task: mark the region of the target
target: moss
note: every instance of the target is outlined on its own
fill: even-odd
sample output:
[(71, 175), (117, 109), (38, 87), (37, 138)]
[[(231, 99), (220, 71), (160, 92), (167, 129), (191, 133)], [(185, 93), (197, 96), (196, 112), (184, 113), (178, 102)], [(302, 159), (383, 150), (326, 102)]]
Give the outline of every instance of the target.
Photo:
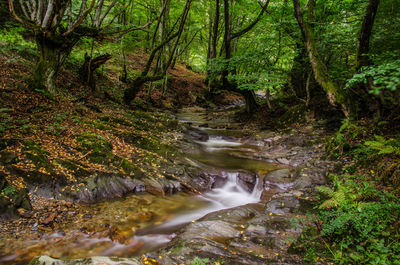
[(132, 123), (122, 118), (115, 117), (103, 116), (104, 117), (100, 117), (99, 120), (106, 124), (113, 126), (115, 126), (115, 124), (118, 124), (130, 127), (134, 127), (136, 126)]
[(74, 172), (74, 176), (75, 175), (79, 177), (87, 177), (91, 175), (91, 173), (83, 168), (83, 167), (79, 162), (70, 160), (63, 160), (59, 159), (55, 161), (63, 167)]
[(103, 137), (95, 134), (89, 134), (85, 133), (78, 136), (77, 141), (81, 144), (83, 152), (91, 152), (88, 156), (89, 160), (93, 163), (102, 164), (108, 164), (109, 160), (114, 156), (112, 152), (112, 144)]
[(54, 167), (47, 158), (49, 154), (48, 152), (43, 149), (42, 149), (40, 145), (31, 140), (28, 140), (23, 142), (25, 154), (27, 158), (33, 162), (37, 169), (42, 167), (46, 169), (48, 172), (52, 172), (54, 168)]

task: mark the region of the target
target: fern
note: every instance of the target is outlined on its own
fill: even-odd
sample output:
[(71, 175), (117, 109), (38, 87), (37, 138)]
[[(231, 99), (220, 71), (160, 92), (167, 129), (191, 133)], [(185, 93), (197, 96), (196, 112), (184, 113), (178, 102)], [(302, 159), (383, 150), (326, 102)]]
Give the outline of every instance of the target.
[(376, 141), (368, 141), (364, 142), (364, 146), (365, 145), (372, 149), (376, 151), (381, 155), (388, 154), (400, 155), (400, 151), (399, 142), (394, 139), (390, 139), (386, 140), (385, 138), (381, 136), (375, 135), (375, 137)]
[(319, 209), (327, 209), (336, 208), (340, 206), (353, 203), (356, 197), (356, 196), (350, 189), (345, 186), (335, 177), (334, 184), (334, 189), (325, 186), (321, 186), (317, 187), (317, 191), (322, 195), (328, 199), (324, 200), (319, 207)]

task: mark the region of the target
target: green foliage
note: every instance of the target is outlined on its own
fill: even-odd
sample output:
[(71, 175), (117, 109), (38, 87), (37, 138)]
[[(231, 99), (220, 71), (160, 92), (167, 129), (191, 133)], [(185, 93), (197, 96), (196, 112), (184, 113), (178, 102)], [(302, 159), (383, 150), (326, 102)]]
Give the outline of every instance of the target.
[(323, 196), (327, 198), (320, 206), (319, 204), (319, 209), (325, 209), (336, 208), (340, 206), (341, 205), (348, 203), (348, 201), (353, 201), (355, 198), (354, 194), (350, 192), (350, 190), (339, 181), (335, 177), (334, 185), (334, 189), (324, 186), (319, 186), (317, 189), (319, 193)]
[(14, 128), (14, 125), (11, 124), (12, 120), (12, 119), (10, 116), (7, 112), (12, 110), (11, 109), (5, 108), (0, 108), (0, 137), (6, 130)]
[(4, 196), (8, 196), (13, 194), (18, 190), (12, 185), (7, 185), (2, 191), (1, 189), (0, 195)]
[[(399, 264), (400, 256), (400, 245), (398, 241), (400, 234), (399, 228), (396, 223), (400, 217), (400, 204), (395, 196), (377, 189), (373, 182), (357, 177), (353, 177), (335, 176), (334, 183), (334, 189), (319, 186), (318, 190), (322, 196), (317, 208), (317, 218), (321, 224), (321, 228), (317, 234), (313, 231), (308, 231), (301, 240), (306, 242), (304, 247), (306, 251), (306, 260), (312, 264), (316, 257), (325, 257), (327, 260), (336, 264)], [(319, 241), (314, 239), (319, 237)]]
[(392, 138), (387, 140), (383, 137), (381, 136), (375, 135), (375, 141), (367, 141), (363, 144), (376, 151), (378, 151), (379, 156), (380, 155), (389, 154), (393, 154), (399, 156), (400, 156), (400, 141)]
[(208, 258), (200, 259), (202, 258), (196, 257), (192, 260), (194, 261), (191, 261), (190, 265), (204, 265), (208, 264), (209, 260)]
[(363, 68), (360, 73), (355, 74), (352, 78), (347, 81), (346, 88), (350, 88), (354, 87), (358, 84), (362, 83), (366, 84), (368, 79), (368, 78), (372, 78), (374, 84), (371, 88), (370, 92), (377, 95), (383, 90), (395, 91), (399, 88), (400, 84), (400, 60), (393, 60), (385, 61), (380, 64), (367, 67)]
[(33, 42), (27, 41), (23, 38), (22, 34), (27, 30), (22, 27), (23, 26), (16, 26), (11, 24), (7, 24), (5, 28), (1, 29), (0, 30), (0, 46), (4, 49), (14, 50), (19, 51), (28, 51), (33, 52), (36, 47), (36, 46)]

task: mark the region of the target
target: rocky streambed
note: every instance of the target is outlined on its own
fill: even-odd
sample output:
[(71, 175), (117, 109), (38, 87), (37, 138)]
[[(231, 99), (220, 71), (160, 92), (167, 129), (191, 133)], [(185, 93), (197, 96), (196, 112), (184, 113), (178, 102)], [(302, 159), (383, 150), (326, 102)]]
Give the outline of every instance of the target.
[[(334, 169), (334, 163), (323, 159), (324, 153), (322, 142), (326, 132), (317, 126), (310, 126), (284, 133), (246, 129), (242, 124), (233, 122), (227, 112), (211, 112), (201, 109), (187, 109), (178, 114), (177, 118), (186, 125), (181, 145), (184, 155), (181, 159), (188, 177), (187, 181), (175, 190), (190, 190), (190, 193), (178, 193), (166, 196), (158, 196), (150, 194), (136, 194), (118, 200), (82, 206), (85, 214), (79, 218), (71, 219), (72, 223), (65, 224), (64, 232), (52, 233), (27, 241), (7, 239), (9, 243), (8, 251), (2, 254), (1, 262), (13, 264), (19, 262), (23, 264), (34, 255), (42, 255), (32, 260), (31, 264), (203, 264), (271, 264), (302, 264), (302, 257), (288, 251), (292, 241), (299, 236), (308, 221), (304, 214), (311, 208), (315, 187), (326, 183), (326, 174)], [(70, 204), (65, 213), (75, 211)]]

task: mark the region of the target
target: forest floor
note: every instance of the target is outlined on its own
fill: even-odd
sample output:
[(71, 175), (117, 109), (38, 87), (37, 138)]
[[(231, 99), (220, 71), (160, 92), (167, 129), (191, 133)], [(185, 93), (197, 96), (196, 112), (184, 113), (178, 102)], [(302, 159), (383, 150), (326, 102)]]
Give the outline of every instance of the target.
[[(197, 265), (208, 259), (224, 265), (232, 261), (244, 264), (263, 264), (270, 261), (279, 264), (301, 264), (304, 255), (308, 263), (323, 264), (336, 264), (340, 260), (351, 262), (366, 260), (365, 253), (371, 253), (388, 263), (397, 258), (399, 241), (398, 220), (399, 168), (395, 140), (374, 139), (374, 133), (391, 131), (388, 124), (344, 123), (338, 133), (340, 117), (316, 121), (315, 114), (298, 105), (266, 111), (266, 107), (252, 118), (233, 109), (229, 111), (206, 111), (200, 107), (217, 107), (204, 98), (204, 77), (179, 65), (169, 72), (168, 88), (164, 97), (160, 91), (161, 83), (155, 83), (139, 94), (131, 110), (122, 104), (122, 92), (126, 85), (119, 83), (118, 61), (109, 61), (97, 74), (98, 89), (106, 93), (95, 96), (68, 67), (62, 71), (58, 84), (65, 92), (56, 101), (43, 92), (29, 90), (29, 78), (32, 74), (32, 62), (14, 53), (0, 55), (0, 207), (5, 214), (0, 224), (0, 262), (24, 262), (43, 252), (44, 244), (39, 240), (48, 238), (56, 232), (74, 242), (76, 234), (69, 235), (70, 224), (74, 224), (74, 229), (92, 238), (107, 238), (120, 244), (126, 244), (141, 224), (152, 220), (153, 224), (165, 221), (153, 214), (172, 202), (160, 200), (152, 206), (149, 198), (133, 198), (128, 210), (136, 212), (128, 223), (136, 229), (120, 229), (121, 222), (116, 221), (126, 210), (117, 209), (104, 220), (102, 215), (110, 205), (97, 205), (95, 210), (89, 205), (146, 191), (158, 197), (182, 191), (193, 194), (206, 190), (212, 186), (211, 177), (221, 173), (208, 173), (208, 179), (203, 184), (198, 177), (203, 175), (188, 164), (186, 145), (183, 136), (204, 137), (190, 125), (179, 123), (174, 116), (179, 108), (192, 107), (189, 112), (206, 112), (207, 122), (200, 125), (207, 129), (213, 121), (226, 117), (229, 122), (219, 129), (240, 131), (240, 141), (252, 145), (262, 144), (264, 151), (246, 154), (247, 158), (269, 162), (291, 168), (280, 175), (265, 175), (266, 185), (272, 185), (274, 193), (264, 192), (262, 196), (263, 207), (241, 207), (209, 215), (197, 223), (189, 225), (173, 242), (171, 246), (143, 257), (141, 262), (148, 264), (172, 264), (197, 259)], [(129, 71), (140, 71), (147, 56), (140, 53), (135, 55), (128, 55)], [(237, 104), (242, 101), (238, 95), (221, 93), (218, 100), (224, 104)], [(310, 229), (293, 230), (291, 218), (301, 214), (300, 225)], [(16, 240), (39, 241), (27, 248), (12, 244)], [(316, 207), (315, 219), (309, 219), (304, 216), (312, 207)], [(65, 249), (66, 242), (57, 238), (52, 242)], [(290, 236), (300, 237), (296, 244), (287, 244)], [(316, 190), (316, 186), (327, 184), (328, 178), (331, 188)], [(48, 252), (57, 258), (67, 254)], [(212, 223), (216, 229), (202, 231)], [(68, 254), (73, 258), (79, 258), (82, 253)], [(177, 198), (176, 206), (187, 199)], [(353, 231), (352, 239), (346, 237), (348, 231)], [(371, 145), (365, 144), (366, 140), (376, 140)], [(198, 239), (205, 235), (211, 242)], [(342, 249), (347, 246), (353, 256)]]

